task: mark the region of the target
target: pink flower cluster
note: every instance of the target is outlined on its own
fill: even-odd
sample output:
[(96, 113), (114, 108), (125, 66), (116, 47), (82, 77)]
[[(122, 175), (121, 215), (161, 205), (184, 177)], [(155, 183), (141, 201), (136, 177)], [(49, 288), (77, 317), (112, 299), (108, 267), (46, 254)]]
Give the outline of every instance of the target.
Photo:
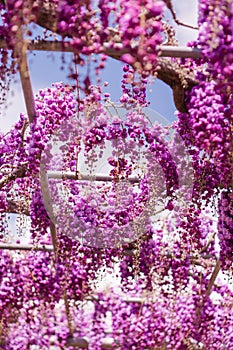
[[(72, 0), (34, 1), (10, 1), (0, 7), (2, 18), (0, 34), (11, 49), (16, 44), (20, 28), (38, 20), (38, 13), (44, 4), (57, 14), (57, 29), (65, 41), (69, 37), (75, 52), (75, 64), (85, 65), (84, 56), (105, 52), (106, 48), (115, 50), (124, 48), (126, 52), (120, 59), (128, 64), (123, 66), (122, 95), (120, 102), (127, 108), (123, 117), (111, 103), (107, 92), (103, 100), (108, 103), (105, 109), (102, 103), (102, 88), (91, 84), (89, 73), (84, 77), (81, 95), (77, 101), (71, 87), (58, 83), (47, 89), (41, 90), (36, 98), (36, 117), (29, 129), (27, 116), (21, 114), (18, 121), (7, 135), (0, 134), (0, 187), (1, 242), (7, 242), (8, 232), (6, 212), (16, 209), (21, 216), (26, 213), (30, 219), (30, 239), (33, 244), (51, 244), (49, 229), (51, 222), (45, 207), (38, 177), (44, 171), (71, 171), (78, 176), (80, 158), (84, 158), (85, 167), (94, 178), (97, 165), (108, 151), (106, 159), (110, 181), (103, 182), (62, 179), (62, 187), (57, 178), (50, 181), (49, 193), (52, 197), (58, 243), (55, 252), (37, 251), (16, 254), (0, 250), (0, 347), (4, 350), (28, 349), (34, 346), (46, 350), (53, 346), (64, 349), (68, 340), (73, 337), (91, 337), (89, 348), (99, 350), (107, 325), (111, 328), (114, 346), (125, 350), (160, 348), (183, 350), (194, 348), (217, 349), (233, 349), (232, 328), (233, 320), (231, 291), (219, 281), (211, 286), (211, 276), (216, 260), (214, 241), (209, 244), (209, 238), (215, 234), (213, 221), (203, 216), (203, 199), (210, 201), (214, 194), (218, 193), (218, 233), (222, 267), (226, 270), (232, 269), (232, 235), (233, 229), (232, 186), (232, 76), (233, 69), (232, 36), (232, 20), (233, 14), (231, 1), (201, 0), (199, 8), (199, 23), (200, 27), (198, 43), (204, 54), (204, 73), (197, 75), (198, 84), (188, 93), (186, 101), (189, 113), (179, 113), (175, 128), (180, 132), (189, 153), (183, 152), (175, 136), (172, 145), (165, 139), (168, 135), (161, 126), (149, 123), (142, 109), (147, 106), (146, 87), (148, 76), (155, 71), (158, 57), (157, 47), (161, 42), (162, 17), (165, 1), (142, 0), (116, 1), (100, 0), (96, 3)], [(115, 284), (117, 276), (121, 281), (117, 293), (111, 289), (98, 293), (95, 288), (103, 273), (112, 274)], [(0, 78), (15, 71), (14, 65), (7, 67), (6, 52), (1, 50)], [(192, 180), (185, 158), (192, 158), (194, 176)], [(96, 74), (105, 66), (106, 55), (96, 65)], [(209, 287), (215, 292), (216, 299), (209, 296)], [(84, 311), (91, 298), (91, 310)], [(183, 185), (187, 192), (182, 198), (181, 191)], [(159, 203), (162, 215), (155, 211)], [(136, 174), (137, 181), (130, 180)], [(116, 273), (116, 262), (120, 269)], [(130, 65), (137, 67), (137, 73)], [(79, 78), (75, 72), (72, 77)]]
[(219, 200), (218, 215), (219, 213), (218, 229), (218, 233), (220, 248), (221, 249), (220, 254), (223, 265), (225, 269), (232, 268), (233, 251), (232, 250), (233, 240), (232, 236), (233, 228), (233, 195), (231, 190), (223, 191)]
[[(141, 71), (143, 74), (148, 75), (154, 71), (157, 61), (157, 57), (158, 53), (157, 46), (161, 44), (162, 39), (161, 35), (162, 27), (160, 20), (162, 16), (164, 8), (164, 4), (163, 1), (156, 1), (156, 2), (149, 0), (143, 1), (131, 0), (127, 2), (121, 0), (119, 4), (120, 8), (116, 22), (120, 24), (119, 25), (123, 47), (129, 49), (129, 53), (122, 56), (122, 60), (129, 64), (132, 64), (136, 62), (141, 64)], [(136, 49), (132, 49), (134, 45)]]
[(204, 0), (201, 0), (199, 4), (199, 27), (200, 25), (198, 43), (202, 49), (202, 51), (208, 63), (208, 69), (214, 79), (226, 88), (228, 86), (232, 90), (233, 58), (233, 29), (232, 25), (233, 17), (233, 11), (232, 2), (228, 0), (221, 1), (217, 0), (208, 1)]
[[(187, 103), (189, 114), (179, 114), (179, 123), (180, 133), (185, 140), (187, 145), (203, 155), (201, 155), (205, 163), (210, 162), (215, 168), (214, 172), (218, 174), (217, 177), (214, 173), (215, 178), (219, 180), (223, 186), (227, 186), (231, 181), (231, 154), (232, 150), (231, 133), (231, 119), (230, 104), (227, 100), (227, 96), (224, 93), (214, 81), (209, 82), (202, 82), (197, 86), (192, 89), (187, 100)], [(219, 185), (217, 182), (216, 187)]]

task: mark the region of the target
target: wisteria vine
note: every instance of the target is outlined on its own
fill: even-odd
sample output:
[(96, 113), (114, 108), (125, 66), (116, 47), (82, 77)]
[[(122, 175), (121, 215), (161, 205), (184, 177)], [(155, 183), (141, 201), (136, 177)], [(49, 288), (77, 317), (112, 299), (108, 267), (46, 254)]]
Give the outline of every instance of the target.
[[(64, 48), (68, 39), (74, 55), (71, 85), (56, 82), (49, 88), (41, 89), (35, 97), (35, 114), (33, 118), (23, 113), (8, 133), (0, 133), (0, 244), (8, 244), (11, 238), (9, 232), (13, 213), (17, 215), (17, 225), (28, 232), (14, 237), (17, 244), (31, 244), (32, 248), (30, 252), (19, 252), (0, 249), (0, 348), (6, 350), (27, 349), (106, 348), (106, 342), (110, 342), (109, 348), (132, 349), (188, 349), (233, 349), (232, 328), (233, 324), (231, 283), (233, 251), (233, 212), (232, 177), (233, 151), (232, 124), (233, 5), (231, 0), (199, 0), (198, 40), (190, 45), (202, 50), (202, 58), (198, 61), (173, 59), (171, 63), (182, 68), (179, 73), (185, 93), (185, 111), (177, 111), (177, 121), (169, 128), (150, 121), (147, 114), (148, 103), (147, 90), (150, 77), (158, 75), (161, 64), (158, 47), (164, 40), (164, 15), (166, 7), (175, 15), (171, 2), (163, 0), (97, 1), (10, 1), (0, 1), (1, 21), (0, 29), (1, 49), (0, 74), (4, 101), (10, 78), (23, 67), (20, 53), (27, 44), (22, 38), (34, 38), (33, 29), (36, 23), (61, 36)], [(101, 82), (101, 70), (105, 68), (108, 54), (112, 50), (111, 56), (123, 61), (120, 104), (112, 103), (108, 82)], [(194, 84), (188, 85), (187, 76), (181, 77), (184, 68), (195, 76)], [(228, 275), (229, 283), (217, 278), (220, 268)], [(94, 62), (97, 80), (93, 81), (90, 72), (90, 62)], [(51, 251), (36, 251), (38, 246), (52, 245)], [(86, 65), (84, 76), (76, 69)], [(97, 174), (104, 162), (104, 174)], [(94, 54), (101, 58), (89, 59)], [(109, 331), (112, 339), (106, 340)]]

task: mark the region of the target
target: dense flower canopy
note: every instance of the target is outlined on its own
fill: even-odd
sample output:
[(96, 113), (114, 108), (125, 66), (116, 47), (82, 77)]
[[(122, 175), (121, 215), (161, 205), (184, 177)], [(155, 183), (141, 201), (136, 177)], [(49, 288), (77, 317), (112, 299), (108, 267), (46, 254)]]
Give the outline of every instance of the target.
[[(30, 349), (116, 348), (121, 349), (201, 349), (233, 349), (233, 322), (231, 285), (233, 253), (233, 195), (232, 191), (233, 137), (232, 89), (233, 55), (233, 3), (229, 0), (199, 0), (198, 39), (189, 45), (202, 51), (202, 58), (161, 58), (160, 45), (167, 40), (172, 46), (177, 44), (172, 28), (165, 22), (167, 9), (176, 17), (171, 1), (134, 0), (126, 1), (10, 0), (0, 2), (1, 17), (0, 34), (1, 79), (2, 99), (6, 99), (11, 77), (19, 71), (28, 114), (21, 113), (18, 120), (7, 134), (0, 132), (0, 248), (9, 243), (9, 220), (17, 213), (18, 247), (31, 245), (29, 251), (0, 249), (0, 348), (5, 350)], [(74, 52), (70, 77), (73, 82), (69, 85), (58, 82), (32, 96), (27, 60), (28, 38), (32, 45), (57, 45), (58, 40), (51, 44), (48, 36), (33, 42), (36, 24), (59, 36), (61, 50)], [(170, 126), (152, 122), (148, 116), (149, 101), (146, 92), (151, 76), (160, 78), (172, 87), (177, 108), (176, 121)], [(112, 104), (107, 82), (101, 83), (101, 74), (105, 67), (108, 56), (122, 61), (122, 95), (118, 104)], [(90, 59), (94, 62), (95, 78), (90, 74)], [(229, 281), (216, 277), (221, 269)], [(78, 70), (83, 67), (87, 68), (84, 75)], [(98, 174), (102, 166), (105, 174)], [(106, 338), (110, 331), (111, 339)]]

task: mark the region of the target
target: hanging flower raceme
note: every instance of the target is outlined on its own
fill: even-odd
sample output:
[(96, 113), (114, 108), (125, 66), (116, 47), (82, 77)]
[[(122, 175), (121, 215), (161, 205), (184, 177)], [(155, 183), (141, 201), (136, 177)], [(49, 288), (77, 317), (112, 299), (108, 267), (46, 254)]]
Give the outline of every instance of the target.
[(161, 31), (162, 33), (162, 26), (161, 19), (164, 9), (164, 5), (163, 1), (157, 1), (155, 2), (150, 0), (144, 1), (131, 0), (127, 2), (124, 1), (120, 1), (120, 10), (118, 14), (117, 21), (119, 25), (123, 47), (129, 51), (129, 53), (123, 55), (122, 60), (128, 64), (133, 64), (137, 62), (137, 69), (146, 76), (155, 71), (156, 63), (157, 63), (158, 51), (157, 46), (161, 44), (162, 40)]
[[(151, 124), (142, 106), (129, 108), (129, 102), (126, 109), (108, 102), (105, 106), (101, 102), (101, 91), (97, 89), (91, 97), (86, 99), (80, 109), (70, 88), (59, 83), (49, 89), (41, 90), (37, 98), (37, 115), (31, 129), (27, 130), (25, 117), (21, 116), (20, 121), (9, 135), (1, 135), (1, 150), (4, 154), (1, 167), (11, 161), (17, 168), (24, 162), (27, 178), (12, 179), (2, 187), (8, 189), (12, 181), (27, 194), (30, 211), (32, 240), (34, 244), (52, 243), (48, 237), (49, 221), (53, 221), (57, 231), (57, 246), (54, 253), (42, 252), (31, 252), (22, 257), (18, 257), (16, 272), (22, 294), (17, 302), (24, 301), (24, 308), (17, 314), (10, 334), (15, 334), (17, 327), (15, 323), (21, 321), (29, 335), (21, 339), (17, 335), (18, 343), (25, 347), (30, 343), (30, 337), (34, 344), (46, 349), (52, 341), (62, 347), (68, 334), (67, 327), (54, 331), (58, 324), (51, 326), (54, 336), (51, 341), (51, 329), (46, 330), (47, 321), (37, 314), (48, 304), (47, 314), (50, 320), (57, 320), (56, 308), (64, 296), (68, 298), (74, 321), (85, 329), (76, 332), (81, 336), (92, 335), (98, 350), (104, 333), (104, 326), (97, 327), (105, 318), (108, 308), (113, 309), (113, 337), (126, 349), (135, 347), (135, 336), (141, 347), (153, 346), (169, 341), (172, 347), (182, 346), (180, 329), (188, 325), (191, 330), (194, 326), (190, 319), (194, 317), (193, 299), (188, 305), (178, 298), (175, 304), (167, 305), (167, 298), (170, 292), (167, 287), (169, 277), (172, 290), (178, 293), (188, 287), (192, 281), (189, 275), (192, 251), (197, 254), (204, 244), (208, 233), (200, 228), (199, 212), (188, 205), (189, 210), (180, 210), (179, 202), (191, 200), (192, 184), (189, 178), (182, 142), (175, 137), (170, 141), (170, 131), (157, 123)], [(122, 308), (118, 305), (97, 303), (94, 312), (82, 321), (76, 306), (89, 295), (94, 293), (94, 286), (102, 270), (113, 271), (115, 263), (121, 256), (120, 271), (124, 287), (131, 291), (138, 280), (138, 286), (135, 290), (141, 296), (148, 290), (153, 291), (160, 287), (160, 301), (143, 305), (141, 312), (137, 305), (121, 304)], [(38, 322), (43, 324), (44, 340), (37, 340)], [(181, 319), (179, 331), (176, 326), (178, 318), (173, 322), (169, 322), (174, 311)], [(7, 205), (5, 192), (2, 198), (2, 210)], [(9, 336), (5, 344), (16, 346)], [(121, 320), (125, 321), (120, 335), (118, 331)], [(156, 215), (161, 212), (165, 213), (163, 218)], [(149, 334), (143, 333), (142, 329), (149, 329)], [(156, 319), (152, 326), (150, 319)], [(126, 319), (132, 313), (132, 319)], [(170, 242), (163, 242), (167, 237)], [(182, 249), (188, 250), (184, 255)]]
[(233, 56), (233, 28), (232, 24), (233, 20), (233, 11), (232, 2), (228, 0), (220, 1), (222, 0), (210, 0), (212, 1), (201, 0), (199, 3), (199, 33), (198, 42), (208, 63), (208, 69), (212, 77), (226, 89), (228, 86), (232, 92)]
[(233, 236), (232, 238), (233, 230), (233, 195), (231, 190), (223, 191), (220, 196), (218, 212), (219, 216), (218, 223), (218, 233), (220, 249), (220, 257), (222, 261), (223, 266), (225, 269), (232, 268), (233, 246)]
[[(24, 114), (20, 114), (19, 120), (10, 131), (10, 132), (0, 136), (0, 148), (1, 158), (0, 163), (1, 169), (0, 178), (2, 190), (1, 195), (1, 204), (2, 213), (10, 205), (20, 212), (28, 214), (30, 207), (31, 227), (31, 231), (33, 234), (33, 239), (45, 236), (50, 223), (42, 200), (39, 179), (38, 180), (41, 154), (52, 134), (60, 124), (75, 114), (77, 110), (77, 103), (73, 97), (70, 88), (58, 83), (50, 89), (41, 90), (36, 100), (37, 115), (30, 129), (28, 127), (28, 119)], [(7, 232), (7, 228), (3, 226), (4, 230), (1, 232)]]
[[(78, 119), (74, 118), (62, 125), (48, 144), (41, 160), (41, 174), (52, 174), (54, 170), (64, 174), (64, 180), (50, 177), (48, 184), (44, 184), (50, 191), (51, 200), (47, 199), (46, 190), (44, 196), (50, 216), (55, 221), (57, 226), (64, 229), (69, 237), (80, 239), (88, 245), (95, 246), (118, 246), (128, 239), (133, 240), (150, 230), (151, 222), (150, 218), (156, 210), (157, 198), (163, 201), (168, 197), (172, 197), (178, 187), (178, 175), (175, 162), (170, 152), (169, 146), (162, 136), (162, 129), (157, 125), (150, 127), (145, 113), (135, 110), (126, 112), (125, 118), (107, 113), (108, 107), (103, 107), (100, 103), (83, 110)], [(84, 165), (86, 169), (86, 174), (80, 174), (80, 178), (65, 180), (66, 172), (73, 171), (79, 172), (79, 168)], [(98, 167), (101, 162), (106, 162), (106, 175), (98, 175)], [(57, 141), (61, 146), (57, 147)]]
[(24, 287), (24, 281), (23, 277), (20, 272), (20, 261), (15, 261), (9, 253), (1, 250), (0, 253), (0, 260), (1, 264), (0, 275), (0, 316), (1, 324), (6, 325), (11, 322), (15, 322), (17, 319), (18, 311), (23, 305), (24, 299), (23, 295)]
[(31, 187), (32, 187), (32, 194), (30, 206), (31, 231), (31, 235), (34, 240), (37, 236), (37, 238), (41, 236), (45, 236), (50, 225), (50, 223), (48, 215), (45, 209), (40, 188), (40, 184), (37, 178), (37, 182), (35, 179)]
[[(158, 52), (158, 46), (162, 41), (162, 34), (163, 28), (161, 22), (165, 6), (162, 0), (155, 3), (151, 0), (144, 1), (134, 0), (127, 2), (119, 0), (115, 2), (109, 1), (90, 2), (69, 1), (65, 0), (61, 1), (54, 0), (49, 2), (45, 1), (15, 1), (9, 0), (6, 5), (1, 5), (0, 9), (2, 17), (2, 24), (0, 27), (0, 34), (6, 42), (7, 48), (14, 49), (15, 53), (13, 58), (9, 59), (4, 49), (0, 53), (3, 62), (9, 61), (9, 67), (5, 64), (1, 66), (0, 75), (4, 77), (3, 81), (7, 80), (7, 74), (16, 72), (18, 68), (15, 63), (20, 64), (19, 58), (21, 49), (24, 47), (23, 38), (27, 36), (32, 37), (34, 33), (32, 23), (43, 25), (44, 12), (52, 16), (52, 20), (56, 22), (56, 26), (49, 23), (49, 28), (53, 33), (57, 33), (61, 35), (64, 41), (64, 46), (67, 38), (69, 38), (69, 44), (75, 52), (74, 63), (82, 65), (89, 64), (89, 58), (91, 54), (102, 54), (100, 60), (95, 59), (95, 68), (96, 76), (105, 66), (106, 56), (111, 50), (122, 51), (121, 60), (134, 66), (135, 69), (146, 78), (151, 74), (155, 73), (157, 64)], [(91, 79), (89, 72), (80, 84), (81, 78), (77, 84), (86, 92), (90, 92)], [(140, 100), (144, 94), (145, 87), (141, 89), (134, 86), (134, 93)], [(71, 67), (70, 77), (77, 81), (78, 77)]]
[[(188, 114), (182, 113), (178, 113), (178, 129), (180, 134), (186, 143), (193, 156), (197, 155), (199, 159), (199, 169), (203, 167), (203, 176), (211, 176), (207, 168), (215, 167), (212, 172), (213, 179), (208, 178), (206, 182), (206, 186), (203, 186), (203, 193), (210, 184), (216, 183), (215, 188), (221, 183), (224, 187), (231, 182), (232, 154), (232, 130), (231, 126), (232, 120), (229, 98), (223, 93), (216, 82), (212, 81), (210, 82), (202, 82), (191, 90), (187, 99)], [(197, 180), (201, 181), (201, 176), (197, 176)], [(219, 182), (215, 183), (218, 178)]]
[[(131, 348), (140, 349), (157, 347), (161, 348), (165, 346), (169, 349), (175, 349), (179, 350), (188, 349), (194, 346), (208, 346), (210, 340), (212, 348), (217, 350), (222, 343), (230, 345), (232, 340), (230, 331), (227, 326), (231, 325), (233, 313), (230, 307), (231, 301), (229, 296), (233, 294), (225, 291), (223, 287), (216, 288), (216, 294), (219, 298), (217, 303), (208, 298), (205, 301), (200, 294), (200, 285), (193, 281), (191, 283), (191, 293), (186, 296), (184, 292), (170, 291), (164, 296), (158, 289), (152, 294), (145, 294), (145, 298), (137, 298), (140, 293), (140, 283), (131, 286), (132, 290), (125, 296), (112, 291), (106, 295), (100, 294), (96, 303), (100, 304), (98, 317), (103, 316), (106, 309), (110, 315), (110, 319), (111, 335), (113, 339), (113, 345), (122, 349), (127, 349)], [(221, 317), (221, 313), (217, 312), (219, 305), (222, 310), (225, 317)], [(213, 326), (216, 322), (221, 329), (221, 333)], [(224, 303), (228, 306), (224, 309)], [(205, 305), (205, 309), (201, 308)]]
[[(126, 2), (124, 1), (101, 1), (97, 4), (99, 11), (97, 11), (94, 5), (89, 2), (88, 3), (63, 1), (59, 3), (57, 9), (59, 33), (64, 37), (68, 36), (73, 38), (70, 43), (77, 53), (87, 55), (94, 53), (102, 53), (106, 51), (106, 46), (117, 49), (121, 48), (129, 52), (122, 55), (122, 60), (127, 63), (132, 64), (138, 61), (137, 68), (147, 76), (154, 71), (156, 66), (158, 53), (157, 46), (161, 44), (162, 38), (161, 34), (162, 30), (161, 18), (163, 14), (164, 6), (163, 0), (154, 2), (149, 0), (143, 2), (136, 0)], [(103, 61), (98, 68), (103, 68)]]

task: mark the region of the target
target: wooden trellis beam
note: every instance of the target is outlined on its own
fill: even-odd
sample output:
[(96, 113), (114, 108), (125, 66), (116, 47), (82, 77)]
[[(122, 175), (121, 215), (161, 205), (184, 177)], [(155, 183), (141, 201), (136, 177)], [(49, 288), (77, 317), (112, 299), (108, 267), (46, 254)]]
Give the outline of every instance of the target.
[(53, 252), (54, 250), (52, 245), (39, 245), (35, 246), (30, 244), (15, 244), (1, 243), (0, 245), (0, 249), (5, 250), (13, 250), (30, 251), (38, 251)]
[[(72, 172), (54, 171), (48, 171), (47, 173), (48, 179), (61, 179), (65, 180), (66, 179), (72, 180), (89, 181), (96, 181), (109, 182), (114, 181), (114, 177), (103, 174), (98, 174), (92, 175)], [(132, 183), (139, 183), (140, 179), (136, 176), (132, 176), (128, 178), (124, 180), (124, 179), (121, 181), (126, 181)], [(120, 177), (119, 180), (121, 180)]]
[[(0, 243), (0, 250), (11, 250), (30, 251), (39, 251), (50, 252), (54, 252), (54, 250), (53, 245), (42, 245), (24, 244), (18, 244), (4, 243)], [(136, 254), (137, 253), (133, 250), (126, 249), (123, 253), (124, 255), (129, 256)]]
[[(66, 346), (73, 346), (74, 348), (78, 347), (80, 349), (89, 349), (89, 345), (90, 341), (87, 338), (83, 337), (70, 337), (67, 339)], [(112, 349), (116, 348), (119, 349), (122, 347), (118, 343), (117, 341), (110, 337), (102, 338), (101, 349)], [(150, 349), (146, 348), (145, 350), (152, 350), (152, 348)]]
[[(88, 339), (81, 337), (68, 337), (67, 340), (66, 345), (69, 346), (78, 347), (84, 349), (88, 349), (89, 347), (89, 343)], [(221, 268), (221, 264), (220, 260), (218, 260), (210, 278), (208, 286), (206, 292), (206, 296), (209, 296), (211, 293), (211, 291), (217, 276)], [(102, 341), (101, 348), (104, 349), (113, 349), (116, 347), (118, 348), (118, 343), (115, 347), (116, 342), (113, 338), (103, 338)], [(126, 298), (122, 300), (129, 303), (132, 302), (139, 303), (143, 303), (143, 298)], [(199, 314), (200, 312), (201, 308), (200, 310), (199, 308)]]
[[(36, 251), (53, 252), (54, 250), (53, 245), (36, 245), (38, 246), (31, 244), (18, 244), (4, 243), (0, 243), (0, 250), (11, 250), (32, 251)], [(194, 265), (198, 265), (204, 267), (203, 265), (204, 264), (199, 261), (200, 259), (207, 260), (214, 259), (212, 260), (216, 261), (216, 256), (211, 254), (206, 254), (200, 253), (200, 255), (199, 256), (193, 255), (190, 256), (191, 261)], [(133, 249), (126, 249), (124, 250), (123, 250), (122, 254), (126, 256), (132, 256), (136, 254), (137, 254), (137, 250)], [(172, 259), (173, 256), (171, 252), (167, 252), (169, 253), (166, 253), (165, 257), (168, 258)], [(208, 264), (208, 266), (215, 266), (215, 265), (214, 261), (212, 264)]]
[(34, 96), (32, 86), (30, 75), (28, 62), (27, 57), (27, 42), (24, 38), (23, 33), (23, 29), (20, 27), (17, 32), (17, 41), (14, 48), (14, 53), (17, 58), (21, 83), (24, 96), (25, 103), (28, 116), (30, 123), (32, 124), (36, 115), (36, 112)]
[[(181, 112), (187, 112), (184, 90), (188, 90), (199, 83), (196, 79), (195, 73), (191, 73), (185, 69), (185, 68), (173, 61), (168, 59), (170, 57), (174, 57), (199, 59), (203, 56), (201, 49), (197, 48), (184, 47), (180, 46), (167, 46), (163, 45), (157, 47), (160, 52), (160, 57), (158, 57), (158, 63), (154, 73), (158, 79), (162, 80), (166, 84), (173, 90), (174, 102), (177, 109)], [(28, 50), (50, 51), (57, 52), (75, 52), (68, 41), (64, 42), (58, 41), (51, 41), (42, 40), (38, 41), (26, 41), (26, 45), (23, 46)], [(105, 54), (110, 57), (117, 60), (121, 60), (122, 55), (131, 51), (123, 47), (122, 43), (116, 43), (112, 45), (106, 42), (103, 46), (101, 53)], [(2, 38), (0, 38), (0, 48), (8, 49), (6, 41)], [(31, 103), (27, 102), (29, 108)]]
[[(81, 349), (88, 349), (89, 347), (89, 341), (87, 338), (81, 337), (70, 337), (67, 339), (66, 346), (70, 346), (77, 347)], [(113, 343), (114, 343), (114, 339), (112, 338), (103, 338), (102, 340), (101, 349), (112, 349), (114, 348)]]
[[(32, 51), (43, 51), (64, 52), (74, 52), (73, 48), (67, 40), (67, 42), (55, 41), (46, 41), (40, 40), (42, 41), (27, 41), (27, 50)], [(166, 46), (160, 45), (162, 46), (158, 46), (158, 51), (159, 49), (161, 57), (181, 57), (192, 58), (197, 59), (202, 57), (202, 53), (200, 49), (180, 46)], [(108, 43), (104, 43), (104, 53), (110, 56), (121, 58), (120, 57), (124, 54), (129, 52), (129, 50), (124, 48), (122, 44), (118, 43), (112, 48)], [(8, 49), (7, 44), (4, 39), (0, 39), (0, 48)]]

